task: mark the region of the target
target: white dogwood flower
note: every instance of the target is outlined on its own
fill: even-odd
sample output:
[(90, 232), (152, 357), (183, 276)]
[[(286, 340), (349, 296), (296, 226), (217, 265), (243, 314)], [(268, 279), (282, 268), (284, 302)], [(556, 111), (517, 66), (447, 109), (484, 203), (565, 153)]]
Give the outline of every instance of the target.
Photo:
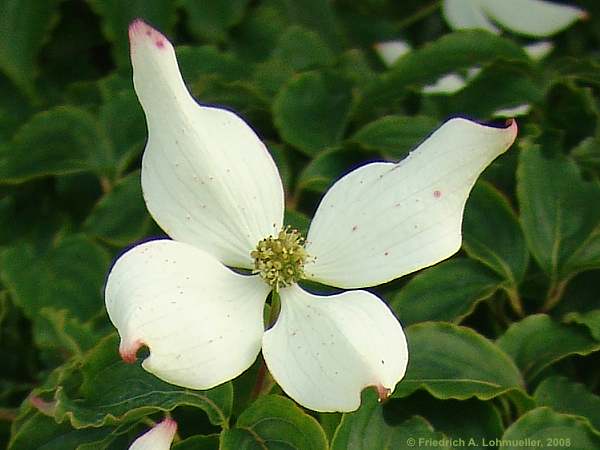
[(129, 450), (169, 450), (177, 429), (177, 424), (173, 419), (167, 418), (161, 422), (135, 440), (129, 448)]
[(576, 21), (587, 17), (587, 13), (583, 10), (572, 6), (540, 0), (444, 0), (442, 5), (444, 17), (452, 29), (467, 29), (476, 28), (485, 29), (493, 33), (500, 33), (496, 24), (515, 33), (533, 37), (548, 37), (565, 29)]
[[(486, 127), (460, 118), (448, 121), (399, 164), (380, 162), (364, 165), (336, 182), (320, 203), (304, 243), (298, 232), (283, 227), (284, 193), (279, 173), (267, 149), (249, 126), (236, 115), (223, 109), (199, 106), (189, 94), (179, 71), (172, 45), (163, 35), (139, 20), (129, 26), (135, 89), (147, 117), (148, 141), (143, 155), (141, 183), (149, 212), (172, 240), (154, 240), (134, 247), (117, 260), (108, 277), (105, 294), (107, 311), (121, 338), (120, 352), (124, 360), (134, 362), (139, 348), (146, 344), (150, 352), (142, 367), (171, 384), (205, 390), (237, 377), (253, 363), (261, 350), (270, 373), (286, 393), (303, 406), (318, 411), (352, 411), (359, 407), (361, 389), (375, 385), (383, 398), (392, 391), (405, 372), (408, 358), (407, 341), (398, 320), (383, 301), (366, 290), (352, 290), (328, 297), (309, 294), (296, 283), (302, 278), (346, 289), (374, 286), (436, 263), (452, 255), (460, 248), (462, 215), (466, 199), (480, 172), (513, 143), (517, 130), (514, 120), (505, 128)], [(282, 308), (275, 324), (265, 332), (263, 320), (264, 303), (270, 291), (277, 289)], [(242, 274), (229, 268), (247, 269), (255, 274)]]

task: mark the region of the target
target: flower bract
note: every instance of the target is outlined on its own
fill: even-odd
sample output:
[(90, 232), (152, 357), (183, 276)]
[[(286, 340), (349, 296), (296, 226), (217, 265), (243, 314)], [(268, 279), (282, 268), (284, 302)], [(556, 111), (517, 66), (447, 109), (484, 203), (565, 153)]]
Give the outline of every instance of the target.
[(544, 37), (553, 35), (568, 27), (576, 21), (586, 17), (586, 12), (576, 7), (542, 0), (444, 0), (442, 5), (445, 19), (453, 29), (482, 28), (494, 33), (499, 33), (498, 25), (515, 33), (533, 37)]
[(174, 436), (177, 430), (177, 424), (174, 420), (167, 418), (136, 439), (129, 448), (129, 450), (166, 450), (170, 449)]
[[(319, 411), (352, 411), (360, 406), (360, 393), (366, 386), (375, 386), (383, 397), (393, 390), (404, 375), (408, 360), (407, 342), (400, 324), (386, 303), (369, 291), (358, 289), (378, 285), (436, 263), (454, 254), (461, 246), (461, 222), (466, 199), (479, 174), (513, 143), (518, 128), (513, 120), (504, 128), (489, 127), (462, 119), (450, 119), (400, 163), (378, 162), (365, 165), (338, 180), (321, 200), (305, 240), (283, 225), (284, 193), (276, 165), (258, 135), (237, 115), (224, 109), (199, 105), (190, 95), (181, 76), (171, 43), (161, 34), (140, 20), (129, 26), (135, 89), (147, 117), (148, 139), (143, 157), (141, 182), (147, 207), (156, 221), (172, 239), (153, 240), (134, 247), (119, 258), (109, 273), (105, 294), (108, 315), (121, 336), (120, 352), (124, 360), (134, 362), (139, 348), (146, 344), (150, 352), (142, 367), (167, 382), (194, 389), (208, 389), (235, 378), (253, 363), (261, 350), (270, 373), (285, 392), (304, 407)], [(281, 300), (281, 310), (275, 324), (265, 332), (262, 315), (266, 298), (275, 288)], [(297, 282), (301, 278), (349, 290), (332, 296), (318, 296), (304, 290)]]

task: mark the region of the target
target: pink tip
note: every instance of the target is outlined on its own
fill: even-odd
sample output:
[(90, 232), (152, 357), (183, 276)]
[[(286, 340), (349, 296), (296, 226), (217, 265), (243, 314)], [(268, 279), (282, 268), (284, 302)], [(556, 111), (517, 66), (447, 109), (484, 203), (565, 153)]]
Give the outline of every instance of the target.
[(137, 359), (137, 352), (144, 344), (140, 339), (131, 342), (127, 342), (122, 339), (119, 349), (119, 353), (124, 362), (131, 364), (135, 363)]
[(379, 384), (374, 387), (376, 388), (378, 395), (378, 397), (379, 403), (388, 399), (391, 393), (391, 390)]
[(152, 42), (155, 47), (159, 49), (162, 49), (166, 47), (168, 41), (164, 35), (149, 25), (141, 19), (139, 18), (130, 23), (129, 30), (129, 37), (132, 47), (136, 44), (142, 42)]
[(169, 417), (167, 417), (161, 422), (156, 426), (164, 427), (166, 431), (170, 432), (174, 435), (177, 430), (178, 424), (177, 426), (177, 422), (173, 419)]
[(35, 408), (43, 414), (52, 416), (54, 414), (54, 410), (56, 406), (56, 402), (48, 402), (44, 400), (40, 397), (34, 395), (29, 397), (29, 401), (32, 405)]

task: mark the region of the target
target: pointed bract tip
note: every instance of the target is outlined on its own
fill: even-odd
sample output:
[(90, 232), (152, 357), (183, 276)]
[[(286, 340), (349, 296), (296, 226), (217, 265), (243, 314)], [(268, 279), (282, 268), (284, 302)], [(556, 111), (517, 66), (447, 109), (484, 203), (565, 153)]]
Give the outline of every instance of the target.
[(380, 384), (379, 384), (375, 386), (378, 394), (378, 402), (382, 402), (388, 399), (391, 393), (391, 389), (387, 388)]
[(163, 421), (158, 424), (157, 426), (162, 427), (167, 431), (173, 434), (174, 435), (177, 430), (178, 426), (177, 422), (173, 419), (170, 417), (166, 417)]
[(152, 42), (156, 48), (160, 49), (165, 48), (168, 41), (166, 37), (161, 33), (149, 25), (141, 19), (137, 18), (129, 24), (129, 39), (132, 47), (135, 43), (145, 41)]
[(137, 352), (144, 344), (140, 339), (129, 342), (122, 340), (119, 349), (119, 353), (124, 362), (131, 364), (135, 363), (137, 359)]
[(512, 118), (511, 118), (506, 121), (506, 125), (508, 129), (510, 129), (513, 141), (516, 137), (518, 132), (518, 127), (516, 119)]

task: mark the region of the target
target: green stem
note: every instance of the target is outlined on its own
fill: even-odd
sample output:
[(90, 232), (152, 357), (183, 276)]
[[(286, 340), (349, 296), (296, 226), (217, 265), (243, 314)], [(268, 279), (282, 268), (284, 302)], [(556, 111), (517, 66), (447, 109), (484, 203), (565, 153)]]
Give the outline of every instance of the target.
[[(251, 394), (251, 399), (254, 400), (260, 396), (263, 390), (266, 376), (267, 372), (267, 368), (264, 359), (261, 355), (261, 363), (258, 372), (255, 384)], [(267, 329), (271, 327), (275, 322), (279, 314), (280, 309), (281, 305), (279, 294), (274, 290), (271, 294), (271, 302), (268, 321), (267, 322)]]
[(516, 288), (510, 287), (512, 288), (506, 288), (505, 291), (509, 300), (509, 302), (513, 310), (518, 317), (523, 318), (525, 314), (521, 299)]
[(441, 0), (437, 0), (427, 5), (410, 16), (402, 20), (398, 23), (396, 27), (396, 31), (399, 31), (410, 26), (431, 14), (435, 12), (441, 5)]
[(545, 302), (541, 309), (541, 312), (546, 313), (555, 307), (561, 300), (565, 290), (570, 278), (567, 278), (560, 281), (553, 281), (548, 291)]

